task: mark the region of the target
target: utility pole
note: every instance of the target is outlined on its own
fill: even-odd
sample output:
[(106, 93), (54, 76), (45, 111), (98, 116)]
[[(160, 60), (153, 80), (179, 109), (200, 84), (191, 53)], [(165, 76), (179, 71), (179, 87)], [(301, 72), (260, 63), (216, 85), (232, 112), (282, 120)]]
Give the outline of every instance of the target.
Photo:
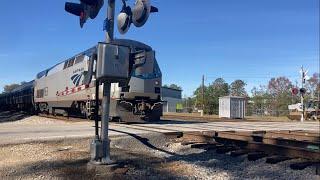
[[(318, 90), (317, 92), (318, 96), (317, 94), (317, 101), (318, 99), (316, 106), (316, 119), (318, 117), (318, 113), (320, 108), (319, 105), (320, 107), (320, 93)], [(320, 75), (319, 73), (318, 80), (318, 84), (320, 83), (319, 80), (320, 82), (319, 78), (320, 80)]]
[[(301, 103), (302, 107), (301, 122), (304, 122), (305, 118), (304, 116), (305, 112), (304, 98), (304, 94), (300, 91)], [(301, 70), (301, 89), (304, 89), (305, 80), (306, 76), (306, 73), (302, 65)]]
[(204, 85), (205, 77), (203, 74), (202, 79), (202, 109), (204, 114), (205, 105), (204, 100), (205, 100), (204, 89)]

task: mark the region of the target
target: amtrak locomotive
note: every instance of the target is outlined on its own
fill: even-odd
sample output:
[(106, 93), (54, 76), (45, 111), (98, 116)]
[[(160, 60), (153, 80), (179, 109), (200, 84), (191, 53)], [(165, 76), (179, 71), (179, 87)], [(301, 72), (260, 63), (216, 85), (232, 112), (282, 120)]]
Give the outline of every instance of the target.
[[(95, 108), (101, 104), (95, 104), (95, 99), (97, 59), (97, 45), (71, 58), (37, 74), (36, 79), (26, 84), (21, 86), (10, 93), (0, 95), (0, 108), (27, 110), (32, 112), (56, 115), (80, 115), (84, 117), (92, 119), (94, 116)], [(162, 115), (162, 106), (160, 93), (162, 84), (162, 74), (156, 59), (155, 54), (151, 47), (140, 42), (129, 40), (114, 40), (111, 44), (128, 47), (130, 50), (130, 78), (125, 84), (113, 83), (111, 87), (110, 119), (127, 122), (148, 121), (154, 121), (159, 120)], [(100, 91), (99, 97), (102, 97), (103, 86), (99, 85)]]

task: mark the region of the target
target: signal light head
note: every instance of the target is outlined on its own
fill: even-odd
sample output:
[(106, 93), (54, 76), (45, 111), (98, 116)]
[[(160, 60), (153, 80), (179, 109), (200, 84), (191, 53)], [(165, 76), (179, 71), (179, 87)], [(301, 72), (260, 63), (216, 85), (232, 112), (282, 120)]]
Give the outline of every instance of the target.
[(80, 4), (68, 2), (66, 2), (65, 5), (65, 11), (66, 11), (72, 14), (77, 16), (81, 16), (81, 13), (84, 12), (84, 6)]
[[(151, 6), (150, 0), (136, 0), (134, 7), (131, 12), (131, 7), (126, 5), (125, 0), (122, 0), (123, 4), (122, 10), (118, 16), (117, 21), (118, 19), (118, 29), (121, 34), (125, 34), (129, 29), (132, 23), (137, 27), (142, 27), (147, 21), (151, 13), (158, 12), (158, 8)], [(80, 17), (80, 23), (81, 29), (88, 18), (95, 19), (97, 16), (104, 3), (104, 0), (80, 0), (80, 4), (76, 3), (66, 2), (65, 5), (65, 10), (72, 14)]]
[(130, 27), (132, 22), (131, 17), (132, 19), (132, 12), (130, 7), (125, 5), (125, 3), (120, 13), (117, 18), (117, 22), (118, 32), (119, 30), (120, 34), (124, 34), (128, 31)]
[(300, 90), (300, 94), (303, 95), (305, 94), (307, 90), (305, 88), (301, 88)]
[(132, 20), (133, 24), (137, 27), (141, 27), (145, 24), (149, 17), (151, 11), (151, 7), (150, 2), (149, 0), (137, 0), (134, 7), (132, 11)]
[(84, 4), (86, 8), (87, 13), (91, 19), (95, 19), (97, 16), (104, 3), (104, 0), (80, 0), (82, 4)]
[(84, 24), (89, 17), (92, 19), (95, 19), (104, 3), (104, 0), (80, 0), (81, 3), (80, 4), (76, 3), (66, 2), (65, 5), (65, 10), (70, 13), (72, 14), (80, 17), (80, 24), (81, 28), (82, 28)]

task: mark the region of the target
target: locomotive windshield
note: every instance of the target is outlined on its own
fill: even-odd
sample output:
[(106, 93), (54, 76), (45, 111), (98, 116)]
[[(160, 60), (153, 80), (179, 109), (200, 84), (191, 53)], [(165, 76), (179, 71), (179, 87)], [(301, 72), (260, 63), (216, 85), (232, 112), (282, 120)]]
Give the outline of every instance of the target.
[(153, 65), (153, 67), (151, 71), (147, 71), (146, 69), (148, 68), (141, 67), (144, 69), (139, 71), (137, 70), (133, 70), (132, 75), (132, 77), (135, 77), (143, 79), (153, 79), (161, 77), (162, 75), (161, 71), (158, 64), (156, 60), (154, 60)]
[(45, 76), (46, 76), (48, 70), (44, 70), (46, 71), (43, 71), (37, 74), (36, 78), (39, 79)]

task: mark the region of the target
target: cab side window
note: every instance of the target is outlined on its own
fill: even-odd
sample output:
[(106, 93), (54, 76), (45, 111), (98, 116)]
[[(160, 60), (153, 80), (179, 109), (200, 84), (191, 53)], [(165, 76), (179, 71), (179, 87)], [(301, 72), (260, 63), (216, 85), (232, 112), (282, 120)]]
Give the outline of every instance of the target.
[(70, 61), (69, 59), (68, 66), (69, 67), (73, 66), (75, 59), (71, 59)]
[(66, 69), (68, 64), (68, 61), (66, 61), (64, 65), (64, 68), (62, 69)]
[(83, 61), (85, 57), (84, 55), (79, 55), (81, 56), (76, 57), (75, 64), (77, 64), (83, 62)]
[(37, 92), (36, 97), (39, 98), (43, 98), (44, 96), (44, 89), (39, 89), (41, 90), (37, 90)]

